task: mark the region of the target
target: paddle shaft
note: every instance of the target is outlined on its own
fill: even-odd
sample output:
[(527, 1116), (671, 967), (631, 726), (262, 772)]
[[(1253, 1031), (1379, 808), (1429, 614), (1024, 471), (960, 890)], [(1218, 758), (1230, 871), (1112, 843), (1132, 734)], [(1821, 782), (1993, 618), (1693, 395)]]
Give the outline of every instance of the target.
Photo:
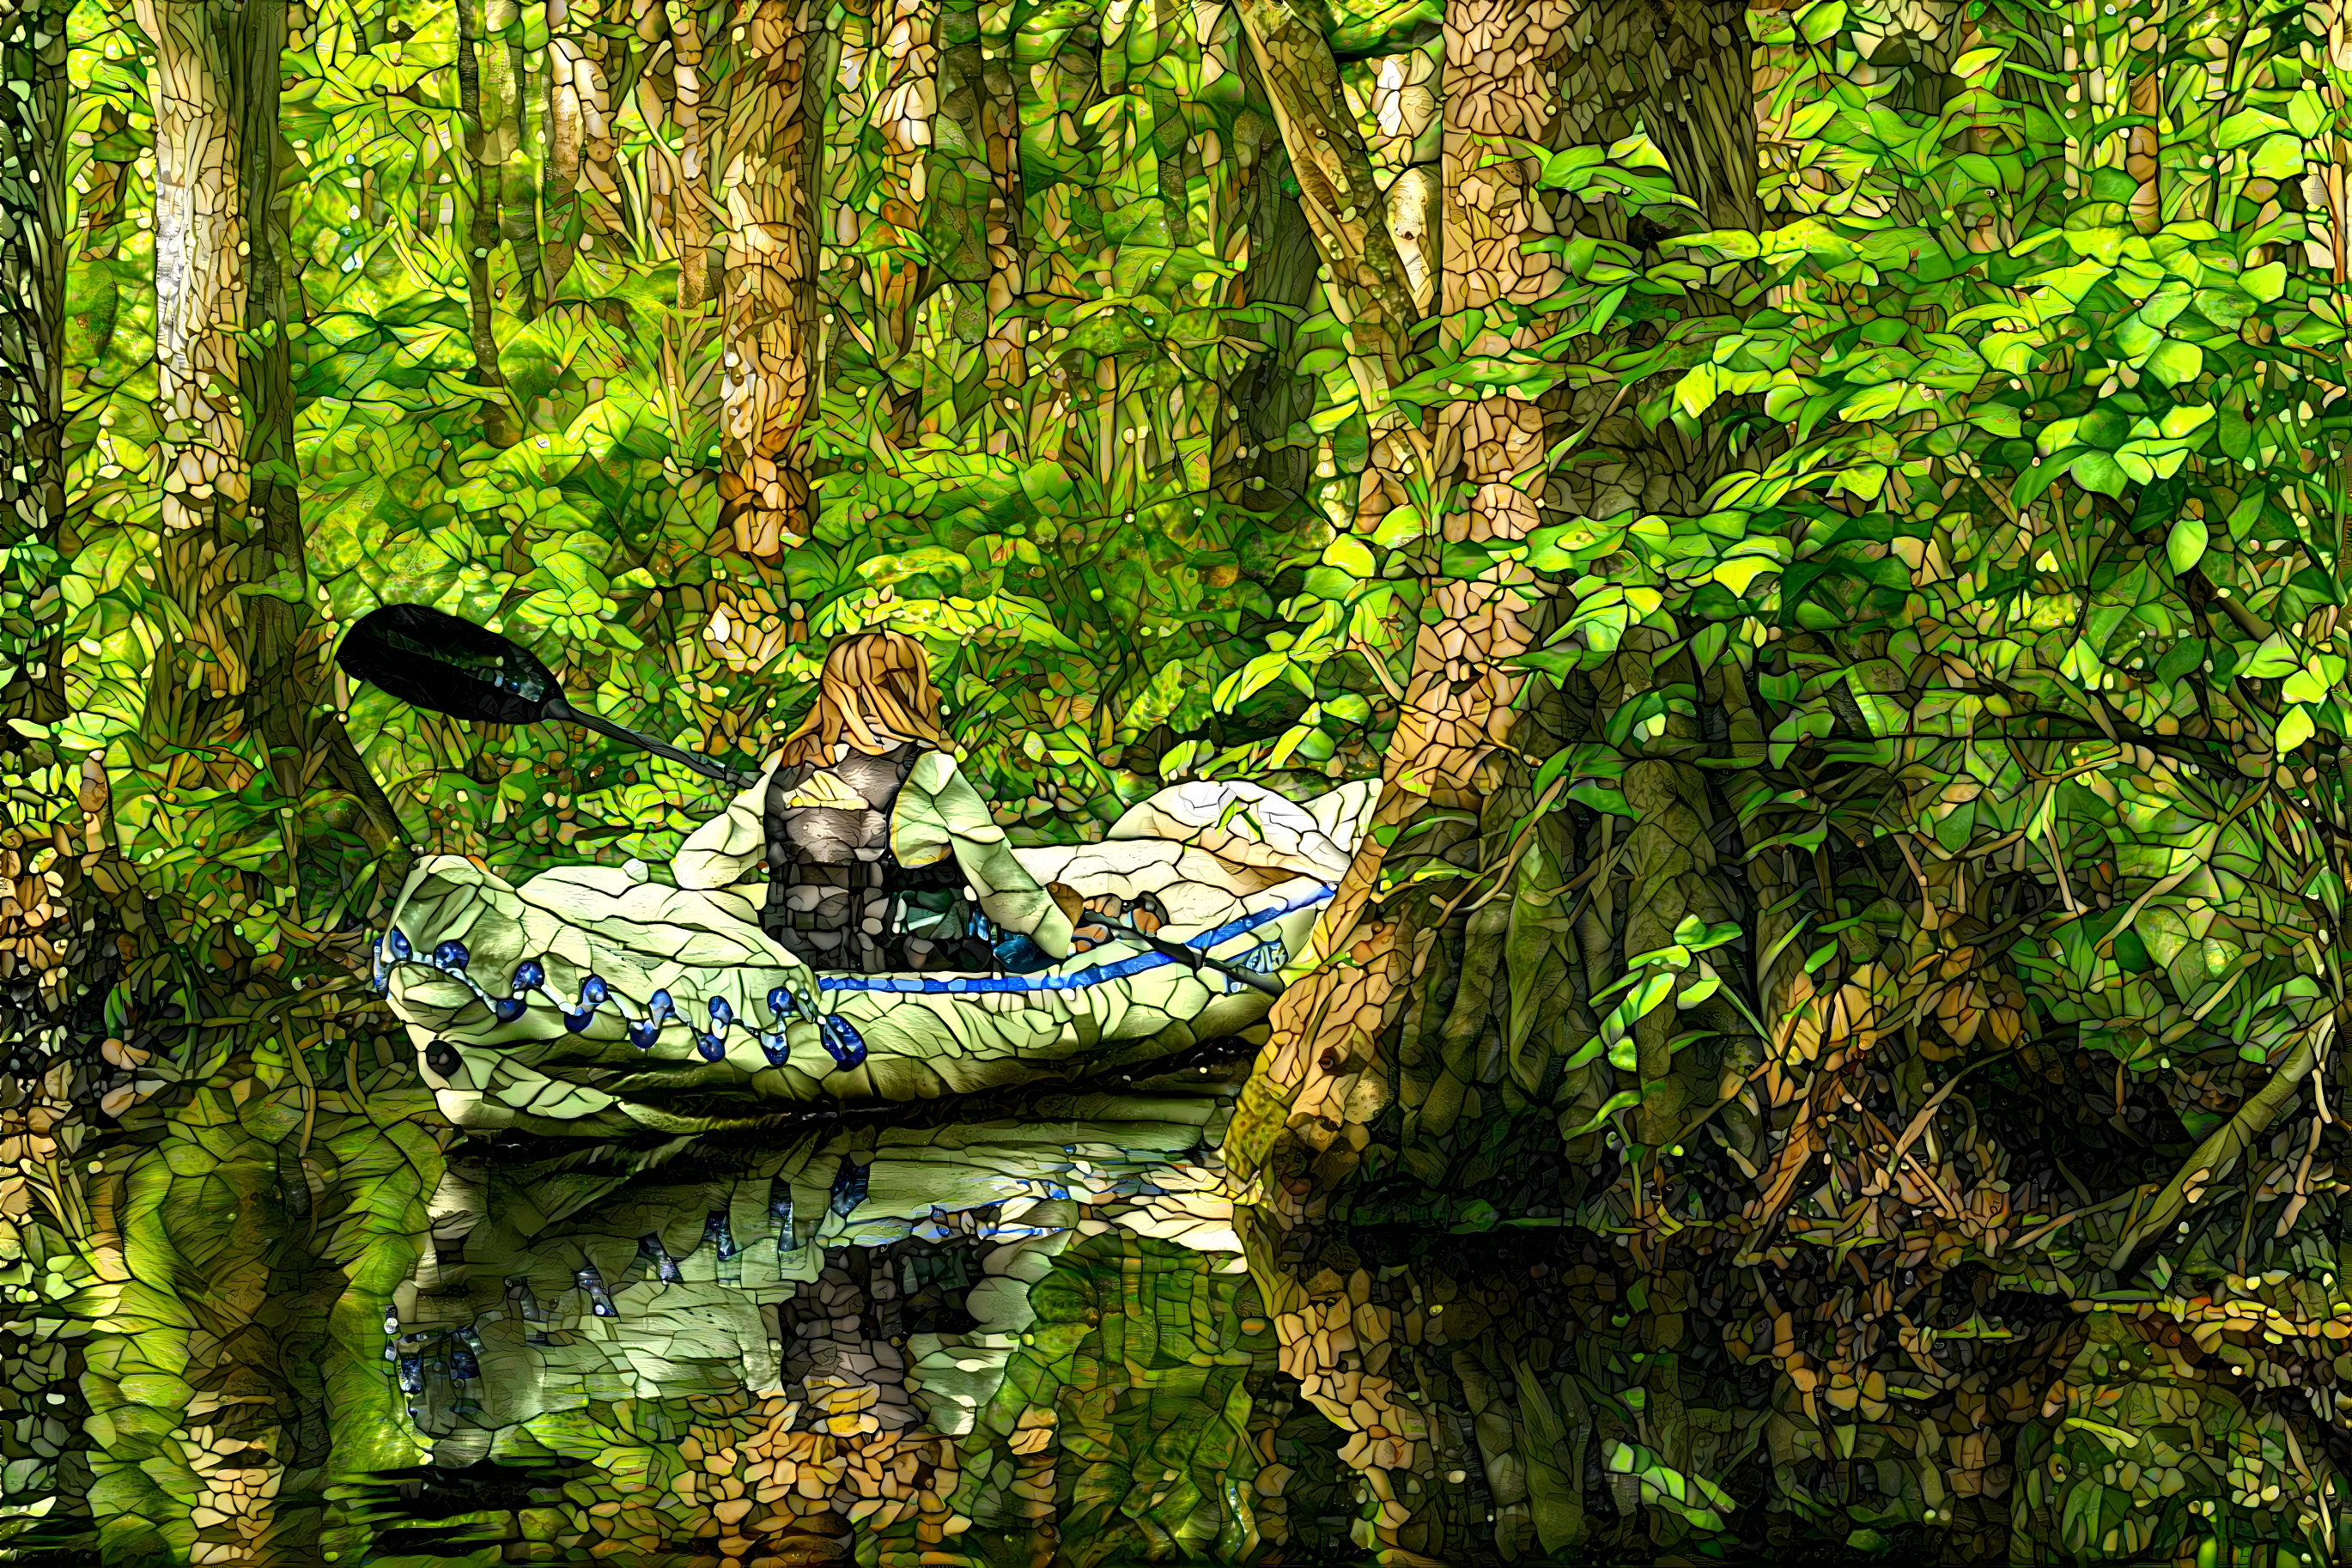
[(1115, 919), (1088, 910), (1081, 916), (1079, 924), (1100, 924), (1118, 935), (1140, 942), (1155, 952), (1196, 970), (1209, 968), (1271, 996), (1280, 997), (1286, 987), (1272, 977), (1212, 958), (1187, 945), (1161, 940)]
[(573, 722), (590, 730), (624, 742), (688, 768), (704, 776), (741, 790), (755, 783), (758, 775), (735, 770), (712, 759), (675, 748), (596, 715), (573, 708), (561, 697), (551, 699), (545, 710), (546, 717)]

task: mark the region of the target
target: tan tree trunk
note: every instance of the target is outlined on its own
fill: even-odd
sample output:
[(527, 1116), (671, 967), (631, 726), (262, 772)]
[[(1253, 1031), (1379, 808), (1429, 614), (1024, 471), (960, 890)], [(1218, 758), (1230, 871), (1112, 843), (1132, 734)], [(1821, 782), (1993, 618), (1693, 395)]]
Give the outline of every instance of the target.
[(939, 87), (936, 0), (873, 0), (872, 45), (866, 68), (876, 81), (871, 123), (882, 141), (881, 211), (866, 237), (872, 246), (866, 284), (880, 369), (892, 377), (891, 409), (885, 426), (900, 443), (910, 443), (918, 437), (923, 374), (915, 348), (915, 314), (941, 279), (936, 269), (919, 260)]
[(670, 231), (679, 267), (677, 306), (682, 313), (694, 314), (711, 298), (710, 267), (714, 225), (708, 184), (708, 143), (710, 131), (707, 78), (708, 47), (698, 20), (688, 0), (665, 0), (671, 50), (671, 115), (680, 137), (676, 185), (669, 206)]
[(1020, 145), (1021, 121), (1010, 30), (983, 35), (980, 79), (980, 129), (989, 180), (985, 233), (990, 268), (983, 311), (988, 323), (986, 385), (1016, 386), (1027, 380), (1024, 361), (1025, 322), (1012, 308), (1026, 292), (1024, 248), (1027, 224)]
[(730, 79), (730, 162), (723, 182), (729, 218), (722, 316), (721, 521), (742, 554), (771, 559), (806, 537), (813, 526), (808, 470), (810, 421), (820, 393), (817, 203), (825, 52), (812, 0), (756, 0), (740, 14), (737, 67)]
[(618, 108), (612, 92), (620, 46), (591, 27), (604, 13), (596, 0), (547, 0), (549, 33), (546, 92), (549, 135), (549, 243), (545, 268), (549, 298), (552, 298), (583, 247), (617, 244), (625, 234), (613, 121)]
[[(140, 21), (155, 41), (157, 357), (165, 469), (157, 581), (187, 629), (163, 638), (142, 729), (148, 766), (194, 747), (258, 741), (278, 797), (291, 805), (333, 786), (355, 798), (387, 876), (400, 876), (399, 824), (322, 699), (322, 640), (311, 623), (297, 482), (286, 231), (278, 182), (292, 155), (278, 132), (279, 86), (289, 22), (285, 0), (261, 0), (236, 8), (172, 0), (142, 0)], [(273, 1541), (280, 1479), (319, 1459), (303, 1412), (302, 1374), (269, 1303), (305, 1272), (304, 1259), (283, 1256), (285, 1182), (276, 1153), (241, 1131), (224, 1081), (202, 1086), (193, 1115), (207, 1126), (224, 1205), (172, 1205), (161, 1229), (113, 1210), (119, 1229), (98, 1244), (116, 1258), (114, 1285), (139, 1281), (172, 1306), (156, 1326), (96, 1344), (91, 1363), (110, 1397), (131, 1374), (157, 1374), (191, 1391), (174, 1418), (215, 1455), (239, 1458), (190, 1475), (174, 1503), (190, 1508), (211, 1556), (270, 1563), (299, 1546)], [(127, 1191), (156, 1192), (174, 1178), (152, 1150), (126, 1163)], [(198, 1212), (213, 1214), (222, 1229), (184, 1230)], [(234, 1077), (252, 1070), (241, 1057), (222, 1070)], [(127, 1516), (115, 1528), (146, 1528)]]
[(189, 689), (217, 699), (247, 689), (248, 673), (239, 631), (240, 602), (227, 592), (235, 542), (243, 532), (250, 483), (236, 344), (223, 328), (246, 318), (248, 248), (241, 201), (239, 131), (227, 91), (236, 65), (207, 7), (178, 0), (142, 5), (141, 24), (158, 45), (153, 76), (156, 163), (155, 223), (157, 395), (163, 432), (159, 588), (192, 614), (184, 645), (167, 642), (159, 659), (149, 709), (177, 712)]
[[(1524, 1363), (1524, 1347), (1548, 1329), (1513, 1318), (1508, 1283), (1444, 1351), (1414, 1360), (1423, 1395), (1471, 1413), (1478, 1452), (1459, 1452), (1428, 1405), (1415, 1406), (1390, 1360), (1402, 1302), (1377, 1303), (1369, 1272), (1299, 1255), (1298, 1242), (1329, 1223), (1331, 1195), (1360, 1166), (1380, 1125), (1392, 1170), (1400, 1141), (1420, 1169), (1454, 1170), (1470, 1154), (1456, 1134), (1531, 1109), (1592, 989), (1616, 977), (1606, 902), (1569, 932), (1556, 898), (1567, 843), (1551, 799), (1532, 796), (1519, 753), (1540, 755), (1562, 739), (1558, 714), (1530, 730), (1513, 711), (1522, 679), (1507, 667), (1547, 629), (1548, 589), (1522, 570), (1504, 567), (1474, 583), (1428, 575), (1412, 670), (1371, 828), (1304, 957), (1310, 967), (1285, 993), (1225, 1143), (1227, 1163), (1246, 1183), (1240, 1228), (1293, 1374), (1325, 1415), (1356, 1436), (1347, 1453), (1384, 1508), (1378, 1545), (1419, 1552), (1557, 1551), (1584, 1537), (1581, 1457), (1552, 1434), (1575, 1426), (1559, 1401), (1581, 1396)], [(1446, 331), (1464, 331), (1465, 311), (1483, 311), (1478, 338), (1447, 347), (1475, 356), (1529, 346), (1544, 325), (1510, 319), (1561, 283), (1549, 258), (1524, 248), (1560, 225), (1616, 237), (1604, 212), (1582, 213), (1535, 190), (1528, 147), (1613, 142), (1641, 121), (1700, 210), (1700, 227), (1756, 224), (1754, 131), (1743, 18), (1727, 3), (1667, 16), (1632, 5), (1455, 0), (1446, 8), (1440, 296)], [(1556, 516), (1687, 507), (1724, 459), (1594, 401), (1487, 399), (1447, 406), (1429, 445), (1454, 505), (1438, 521), (1447, 542), (1521, 539), (1551, 506)], [(1711, 915), (1702, 781), (1687, 767), (1662, 765), (1624, 786), (1643, 815), (1624, 849), (1649, 921), (1676, 900)], [(1605, 456), (1594, 473), (1564, 485), (1545, 475), (1547, 446), (1585, 424)], [(1267, 70), (1292, 154), (1329, 157), (1337, 131), (1294, 132), (1317, 95), (1286, 92)], [(1477, 1515), (1449, 1476), (1483, 1467), (1493, 1511)], [(1405, 880), (1448, 859), (1478, 868), (1475, 882)], [(1336, 216), (1307, 208), (1336, 274)], [(1406, 275), (1374, 265), (1358, 277), (1402, 293)], [(1646, 672), (1629, 664), (1602, 677), (1618, 692)], [(1476, 824), (1427, 812), (1431, 804), (1475, 811)], [(1573, 1100), (1559, 1119), (1563, 1134), (1586, 1119)], [(1378, 208), (1352, 200), (1358, 219), (1377, 227)], [(1254, 0), (1244, 16), (1266, 17), (1272, 0)], [(1392, 256), (1385, 232), (1364, 237)]]
[(1453, 468), (1451, 453), (1433, 448), (1419, 428), (1389, 401), (1389, 393), (1419, 368), (1412, 327), (1418, 318), (1409, 269), (1386, 223), (1387, 199), (1378, 185), (1361, 134), (1350, 116), (1329, 47), (1312, 19), (1289, 0), (1242, 0), (1237, 11), (1299, 187), (1299, 203), (1316, 240), (1330, 307), (1347, 327), (1350, 370), (1371, 427), (1368, 468), (1361, 479), (1355, 527), (1367, 531), (1391, 509), (1407, 500), (1413, 479), (1431, 481)]

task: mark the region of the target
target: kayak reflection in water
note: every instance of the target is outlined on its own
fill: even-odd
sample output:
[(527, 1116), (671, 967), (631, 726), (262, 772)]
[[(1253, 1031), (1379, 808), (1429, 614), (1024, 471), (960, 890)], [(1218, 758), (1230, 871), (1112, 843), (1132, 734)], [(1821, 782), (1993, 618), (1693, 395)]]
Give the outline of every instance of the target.
[(768, 935), (815, 970), (841, 973), (1030, 971), (1069, 956), (1084, 910), (1076, 893), (1063, 885), (1041, 886), (1022, 865), (985, 801), (959, 771), (921, 644), (885, 629), (846, 637), (829, 650), (814, 707), (770, 757), (758, 781), (687, 839), (671, 868), (679, 888), (713, 890), (752, 881), (764, 865), (768, 886), (759, 921)]

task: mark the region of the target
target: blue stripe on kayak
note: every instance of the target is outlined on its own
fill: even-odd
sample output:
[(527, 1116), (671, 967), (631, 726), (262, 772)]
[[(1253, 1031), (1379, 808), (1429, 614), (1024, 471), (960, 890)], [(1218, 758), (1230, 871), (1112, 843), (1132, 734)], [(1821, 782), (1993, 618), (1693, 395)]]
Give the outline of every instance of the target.
[[(819, 975), (816, 982), (820, 991), (941, 994), (1032, 993), (1078, 989), (1129, 977), (1179, 962), (1156, 951), (1066, 974), (985, 976), (971, 975), (943, 979), (908, 975)], [(1203, 952), (1284, 917), (1320, 904), (1333, 897), (1335, 889), (1323, 888), (1278, 907), (1245, 916), (1188, 940), (1184, 944)]]

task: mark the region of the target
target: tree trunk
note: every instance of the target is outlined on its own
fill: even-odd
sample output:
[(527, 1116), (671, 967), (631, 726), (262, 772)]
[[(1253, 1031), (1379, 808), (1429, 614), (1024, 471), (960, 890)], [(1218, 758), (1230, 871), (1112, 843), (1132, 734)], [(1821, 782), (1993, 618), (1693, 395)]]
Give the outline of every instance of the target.
[(1012, 308), (1021, 290), (1017, 213), (1020, 205), (1017, 103), (1002, 34), (992, 47), (978, 4), (948, 5), (939, 15), (938, 110), (932, 126), (933, 147), (925, 171), (924, 237), (940, 280), (959, 286), (953, 333), (966, 344), (988, 341), (986, 384), (1010, 384), (1003, 374), (1005, 354), (1017, 344), (1019, 321)]
[[(1683, 914), (1721, 920), (1733, 903), (1718, 885), (1705, 775), (1685, 763), (1636, 763), (1623, 783), (1633, 827), (1601, 817), (1580, 830), (1552, 789), (1537, 796), (1522, 762), (1598, 732), (1615, 704), (1664, 681), (1634, 636), (1588, 693), (1544, 698), (1528, 714), (1514, 661), (1549, 629), (1550, 589), (1517, 566), (1455, 582), (1426, 566), (1412, 673), (1370, 830), (1286, 995), (1225, 1143), (1228, 1164), (1250, 1184), (1242, 1231), (1292, 1373), (1327, 1415), (1358, 1436), (1348, 1452), (1384, 1509), (1378, 1544), (1450, 1559), (1558, 1552), (1587, 1537), (1583, 1475), (1598, 1434), (1537, 1278), (1568, 1260), (1556, 1238), (1447, 1251), (1455, 1215), (1558, 1213), (1604, 1183), (1591, 1166), (1610, 1065), (1563, 1068), (1593, 1028), (1588, 999), (1620, 977), (1623, 956), (1667, 945)], [(1582, 212), (1541, 195), (1520, 145), (1609, 144), (1641, 121), (1699, 208), (1698, 226), (1753, 226), (1758, 220), (1750, 85), (1740, 11), (1721, 3), (1664, 20), (1646, 9), (1456, 0), (1447, 7), (1440, 298), (1450, 356), (1524, 351), (1548, 334), (1530, 309), (1562, 283), (1550, 258), (1525, 247), (1565, 226), (1626, 238), (1613, 212)], [(1431, 444), (1446, 542), (1517, 540), (1551, 516), (1691, 509), (1725, 454), (1638, 424), (1591, 394), (1529, 403), (1496, 396), (1446, 407)], [(1642, 1023), (1633, 1082), (1658, 1080), (1642, 1108), (1646, 1136), (1683, 1121), (1668, 1008)], [(1360, 1173), (1424, 1236), (1434, 1218), (1438, 1239), (1420, 1246), (1340, 1225), (1339, 1190)], [(1548, 479), (1547, 448), (1585, 423), (1603, 456), (1590, 473)], [(1349, 1235), (1381, 1236), (1382, 1262), (1414, 1260), (1406, 1290), (1376, 1282)], [(1402, 268), (1373, 266), (1362, 279), (1403, 295)], [(1329, 258), (1335, 226), (1310, 199), (1307, 210)], [(1292, 132), (1285, 140), (1327, 153), (1341, 138)], [(1468, 1310), (1399, 1330), (1449, 1300)], [(1483, 1500), (1455, 1479), (1481, 1471)]]
[(1369, 463), (1360, 481), (1354, 527), (1368, 532), (1390, 510), (1410, 499), (1414, 480), (1429, 486), (1454, 466), (1450, 452), (1431, 449), (1420, 430), (1389, 402), (1389, 392), (1421, 368), (1413, 327), (1418, 317), (1410, 272), (1385, 220), (1387, 203), (1341, 89), (1336, 63), (1321, 31), (1289, 0), (1243, 0), (1237, 11), (1286, 148), (1303, 211), (1318, 247), (1328, 304), (1347, 328), (1350, 370), (1370, 423)]
[(545, 289), (551, 300), (582, 247), (618, 243), (625, 234), (614, 161), (613, 43), (588, 26), (603, 15), (597, 0), (546, 0), (549, 29), (545, 114), (549, 132), (546, 213), (550, 237), (545, 252)]
[(2149, 123), (2131, 127), (2126, 137), (2125, 169), (2135, 185), (2128, 210), (2134, 226), (2142, 234), (2153, 234), (2162, 226), (2161, 141), (2158, 123), (2164, 113), (2164, 87), (2162, 14), (2163, 0), (2137, 0), (2137, 15), (2127, 37), (2131, 74), (2127, 105), (2130, 115), (2146, 119)]
[(929, 188), (929, 155), (939, 87), (934, 0), (872, 0), (874, 34), (868, 68), (877, 79), (870, 121), (881, 142), (880, 216), (865, 236), (870, 250), (866, 284), (879, 367), (892, 383), (885, 427), (901, 446), (919, 440), (924, 375), (915, 342), (917, 312), (943, 278), (921, 258), (924, 211)]
[(709, 48), (698, 18), (688, 0), (664, 0), (671, 48), (671, 117), (680, 135), (676, 184), (669, 207), (672, 241), (678, 261), (677, 308), (681, 313), (694, 316), (711, 297), (712, 216), (708, 190), (708, 142), (709, 133), (707, 71)]
[(488, 53), (496, 71), (486, 71), (485, 86), (496, 89), (508, 154), (500, 167), (499, 236), (515, 258), (516, 314), (526, 323), (542, 312), (550, 295), (540, 231), (539, 193), (545, 155), (544, 99), (526, 90), (534, 75), (545, 72), (546, 50), (534, 52), (526, 47), (520, 0), (490, 0), (486, 17), (497, 44)]
[[(156, 40), (158, 392), (167, 416), (160, 584), (191, 630), (185, 638), (163, 637), (135, 763), (159, 771), (187, 750), (259, 742), (277, 798), (290, 808), (337, 788), (356, 800), (384, 876), (404, 871), (398, 820), (323, 701), (322, 642), (311, 622), (297, 484), (284, 171), (292, 158), (277, 128), (289, 16), (282, 0), (231, 8), (167, 0), (142, 7), (141, 22)], [(269, 1045), (244, 1028), (212, 1077), (152, 1123), (161, 1137), (108, 1165), (93, 1252), (104, 1261), (100, 1289), (120, 1301), (89, 1358), (95, 1419), (119, 1432), (161, 1417), (206, 1453), (200, 1465), (175, 1444), (166, 1463), (136, 1444), (110, 1447), (98, 1461), (110, 1552), (133, 1555), (160, 1546), (156, 1525), (194, 1531), (203, 1557), (246, 1562), (302, 1561), (315, 1515), (290, 1526), (280, 1515), (288, 1480), (322, 1463), (324, 1438), (302, 1321), (324, 1287), (290, 1226), (309, 1200), (308, 1178), (278, 1142), (291, 1125), (256, 1088), (293, 1069), (257, 1062)], [(152, 944), (163, 932), (126, 909), (125, 925)]]
[(989, 180), (985, 227), (989, 269), (982, 315), (987, 327), (985, 385), (1018, 386), (1027, 379), (1024, 361), (1025, 321), (1013, 307), (1026, 294), (1025, 260), (1027, 225), (1021, 153), (1021, 117), (1016, 77), (1013, 70), (1011, 29), (982, 33), (979, 100), (981, 145)]
[(1236, 415), (1220, 445), (1213, 482), (1229, 502), (1268, 513), (1294, 505), (1312, 508), (1307, 490), (1315, 465), (1312, 447), (1287, 441), (1292, 426), (1311, 414), (1316, 397), (1313, 383), (1297, 374), (1296, 325), (1307, 316), (1317, 289), (1318, 252), (1303, 207), (1294, 189), (1287, 154), (1270, 123), (1264, 142), (1236, 150), (1253, 167), (1249, 184), (1248, 261), (1243, 279), (1248, 304), (1273, 308), (1249, 330), (1267, 345), (1246, 363), (1226, 390)]
[[(483, 441), (497, 449), (513, 446), (520, 438), (499, 366), (493, 308), (491, 263), (500, 239), (499, 212), (504, 186), (502, 169), (515, 132), (497, 87), (503, 71), (503, 51), (486, 42), (484, 13), (477, 6), (511, 5), (511, 0), (458, 0), (457, 63), (467, 178), (467, 272), (475, 384), (497, 391), (482, 400)], [(494, 63), (489, 81), (485, 81), (485, 58)]]
[(810, 0), (756, 0), (741, 16), (737, 68), (730, 79), (730, 163), (724, 184), (730, 218), (723, 300), (721, 520), (740, 553), (771, 560), (811, 532), (809, 422), (819, 395), (818, 197), (826, 50)]

